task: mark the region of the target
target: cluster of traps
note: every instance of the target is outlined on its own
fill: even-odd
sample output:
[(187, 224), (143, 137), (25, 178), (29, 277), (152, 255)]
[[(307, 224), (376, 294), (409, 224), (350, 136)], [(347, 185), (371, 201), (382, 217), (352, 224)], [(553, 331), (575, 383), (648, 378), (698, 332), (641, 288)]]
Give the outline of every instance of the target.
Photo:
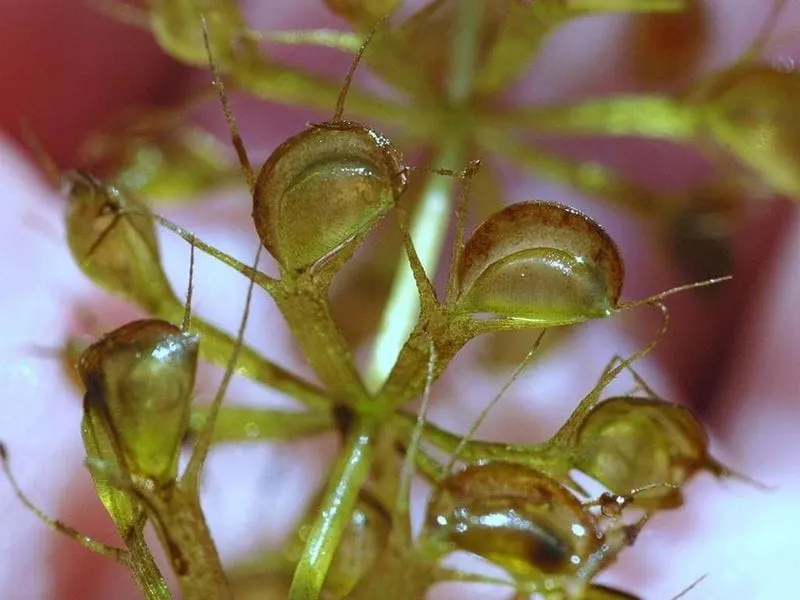
[[(407, 164), (392, 139), (363, 123), (345, 119), (345, 102), (357, 64), (374, 45), (378, 59), (428, 20), (469, 28), (470, 19), (448, 21), (453, 5), (436, 1), (395, 28), (357, 2), (349, 15), (370, 33), (361, 41), (330, 120), (313, 124), (284, 142), (254, 171), (225, 93), (226, 75), (239, 87), (276, 67), (261, 55), (257, 40), (234, 3), (218, 0), (174, 2), (148, 2), (142, 14), (165, 49), (185, 62), (209, 65), (252, 202), (253, 225), (261, 243), (251, 264), (229, 256), (159, 215), (128, 186), (81, 171), (58, 177), (68, 184), (67, 243), (77, 263), (90, 279), (152, 315), (115, 329), (81, 352), (76, 366), (84, 389), (82, 434), (89, 468), (99, 497), (118, 530), (125, 547), (107, 547), (40, 513), (15, 483), (5, 446), (2, 463), (21, 500), (54, 528), (127, 567), (144, 598), (174, 597), (142, 533), (152, 523), (184, 600), (251, 598), (410, 600), (423, 597), (441, 581), (478, 581), (507, 586), (516, 598), (620, 600), (634, 597), (595, 581), (635, 539), (655, 513), (681, 506), (684, 483), (703, 470), (722, 478), (736, 475), (709, 455), (706, 431), (689, 410), (661, 399), (639, 378), (640, 394), (601, 399), (609, 383), (654, 348), (667, 328), (667, 312), (662, 300), (682, 287), (636, 302), (621, 302), (624, 262), (612, 238), (585, 214), (555, 202), (522, 201), (493, 212), (468, 237), (466, 233), (473, 181), (482, 168), (479, 160), (422, 168)], [(432, 385), (467, 342), (484, 333), (559, 327), (612, 316), (636, 306), (654, 306), (664, 317), (655, 340), (628, 358), (614, 360), (564, 424), (548, 441), (527, 445), (487, 443), (468, 435), (449, 433), (426, 418)], [(200, 503), (203, 465), (215, 443), (230, 442), (255, 421), (266, 439), (290, 439), (332, 430), (341, 438), (341, 451), (327, 483), (290, 539), (261, 563), (224, 570)], [(329, 304), (332, 282), (385, 216), (399, 227), (415, 293), (413, 315), (394, 363), (375, 381), (361, 374)], [(247, 307), (234, 337), (191, 313), (191, 283), (185, 299), (174, 291), (163, 271), (156, 232), (160, 225), (249, 279)], [(421, 239), (402, 202), (410, 179), (418, 175), (448, 180), (457, 207), (448, 274), (441, 291), (431, 282), (430, 240)], [(256, 288), (269, 294), (322, 385), (316, 385), (270, 361), (243, 342), (251, 295)], [(234, 372), (291, 396), (305, 408), (298, 412), (243, 407), (223, 402)], [(196, 370), (200, 359), (226, 368), (223, 380), (210, 406), (193, 406)], [(420, 535), (412, 535), (409, 517), (409, 482), (414, 474), (427, 478), (433, 486)], [(443, 566), (444, 559), (456, 551), (469, 552), (501, 568), (508, 576), (500, 580)], [(473, 83), (484, 95), (510, 76), (500, 68), (499, 53), (482, 57), (491, 68)], [(314, 39), (352, 49), (353, 37), (294, 34), (284, 36), (292, 44)], [(593, 499), (573, 476), (579, 471), (607, 490)], [(188, 160), (189, 145), (167, 135), (164, 148)], [(506, 3), (520, 19), (540, 10), (523, 1)], [(278, 266), (277, 278), (258, 270), (264, 249)], [(557, 23), (587, 11), (555, 2), (561, 11)], [(178, 457), (188, 443), (193, 448), (187, 467), (179, 473)], [(622, 9), (652, 9), (647, 2), (630, 0)], [(406, 410), (408, 403), (423, 398), (417, 415)], [(398, 71), (396, 80), (409, 86), (408, 74)], [(467, 148), (463, 133), (450, 140)], [(359, 96), (361, 110), (371, 105)], [(103, 157), (116, 157), (116, 146)]]

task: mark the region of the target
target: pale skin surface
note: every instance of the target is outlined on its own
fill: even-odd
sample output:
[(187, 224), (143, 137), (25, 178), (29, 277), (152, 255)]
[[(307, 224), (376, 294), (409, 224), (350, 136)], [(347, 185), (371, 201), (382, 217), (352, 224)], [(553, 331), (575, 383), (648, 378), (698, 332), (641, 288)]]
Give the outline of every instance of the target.
[[(676, 401), (700, 395), (693, 384), (716, 363), (722, 345), (731, 348), (732, 361), (702, 408), (717, 454), (731, 466), (780, 489), (766, 494), (735, 482), (719, 483), (704, 475), (688, 488), (685, 509), (655, 518), (609, 579), (647, 598), (670, 598), (706, 572), (709, 577), (688, 596), (698, 598), (789, 598), (794, 590), (798, 557), (797, 495), (800, 491), (798, 427), (800, 423), (800, 320), (794, 316), (800, 295), (800, 213), (772, 204), (739, 239), (734, 275), (740, 274), (739, 283), (709, 303), (700, 298), (677, 299), (666, 353), (644, 361), (640, 369), (662, 395)], [(0, 140), (0, 192), (5, 212), (0, 226), (3, 254), (0, 271), (6, 292), (0, 295), (2, 395), (0, 430), (23, 488), (48, 512), (82, 531), (114, 543), (112, 528), (92, 493), (90, 480), (82, 466), (79, 393), (64, 378), (57, 363), (29, 352), (30, 347), (55, 347), (77, 328), (77, 305), (88, 306), (109, 329), (135, 314), (95, 290), (72, 265), (62, 239), (62, 202), (47, 187), (8, 136)], [(53, 14), (54, 1), (0, 3), (0, 20), (5, 49), (0, 60), (0, 80), (11, 82), (0, 103), (0, 121), (10, 133), (23, 115), (58, 157), (67, 157), (87, 128), (126, 103), (167, 97), (183, 72), (159, 57), (145, 36), (131, 34), (82, 8)], [(206, 484), (210, 524), (227, 563), (254, 546), (252, 531), (268, 532), (274, 540), (288, 525), (269, 526), (297, 516), (296, 496), (326, 469), (320, 457), (321, 443), (213, 452)], [(21, 507), (5, 482), (0, 485), (0, 597), (27, 599), (137, 597), (124, 570), (51, 532)], [(629, 353), (639, 344), (617, 327), (590, 328), (519, 381), (482, 430), (484, 437), (534, 441), (551, 432), (566, 416), (614, 353)], [(639, 297), (685, 281), (657, 261), (641, 236), (631, 234), (605, 210), (542, 182), (518, 182), (509, 188), (509, 201), (539, 197), (585, 207), (619, 239), (631, 273), (624, 296)], [(506, 376), (488, 374), (477, 365), (481, 352), (470, 346), (438, 387), (432, 417), (444, 426), (464, 429)], [(247, 261), (254, 247), (247, 223), (248, 201), (240, 189), (231, 203), (215, 193), (211, 210), (174, 209), (168, 214), (209, 241)], [(197, 272), (197, 311), (232, 329), (238, 321), (245, 281), (203, 260)], [(596, 61), (588, 65), (575, 39), (585, 40), (587, 28), (558, 40), (531, 89), (557, 90), (559, 85), (598, 77)], [(742, 49), (762, 20), (761, 2), (717, 2), (719, 39), (711, 54), (716, 63)], [(258, 300), (247, 337), (283, 364), (293, 365), (298, 358), (286, 349), (284, 329), (268, 302)], [(248, 104), (247, 115), (262, 115), (257, 134), (245, 137), (265, 152), (308, 120), (308, 114), (271, 110)], [(178, 290), (185, 286), (187, 251), (179, 241), (164, 237), (165, 260)], [(265, 27), (308, 25), (303, 15), (278, 14), (258, 22)], [(591, 46), (613, 49), (612, 32), (597, 24)], [(239, 385), (231, 395), (261, 401), (268, 394)], [(776, 55), (800, 58), (800, 43), (781, 44)], [(747, 238), (771, 240), (771, 252), (751, 251)], [(725, 311), (719, 302), (740, 307), (733, 320), (714, 324)], [(759, 273), (758, 287), (747, 286), (743, 273)], [(331, 72), (343, 72), (346, 60), (331, 62)], [(786, 22), (800, 22), (797, 9), (787, 13)], [(277, 114), (282, 122), (277, 129), (265, 122)], [(212, 386), (205, 385), (199, 395), (207, 400)], [(712, 332), (734, 332), (726, 341)], [(314, 12), (311, 0), (304, 7), (305, 16)], [(634, 322), (639, 313), (622, 318)]]

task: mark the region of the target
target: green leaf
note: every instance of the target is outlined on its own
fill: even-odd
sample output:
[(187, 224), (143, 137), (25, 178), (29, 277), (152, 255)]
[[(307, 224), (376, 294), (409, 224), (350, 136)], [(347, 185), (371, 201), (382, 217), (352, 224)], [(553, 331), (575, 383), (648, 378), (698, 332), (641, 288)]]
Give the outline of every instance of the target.
[(154, 313), (166, 306), (173, 306), (178, 303), (163, 271), (153, 223), (146, 206), (139, 200), (114, 186), (106, 186), (90, 176), (79, 173), (71, 173), (66, 178), (69, 185), (67, 219), (67, 241), (76, 263), (96, 284)]
[(163, 483), (176, 480), (179, 451), (187, 430), (197, 364), (198, 346), (197, 338), (164, 321), (151, 319), (131, 322), (111, 332), (87, 349), (81, 357), (79, 366), (86, 391), (85, 399), (90, 417), (88, 424), (96, 429), (96, 423), (93, 419), (94, 411), (102, 413), (108, 441), (99, 440), (97, 446), (102, 451), (109, 442), (117, 446), (127, 471)]
[(511, 205), (487, 219), (467, 241), (458, 269), (459, 293), (456, 309), (464, 312), (491, 313), (504, 317), (532, 322), (543, 326), (567, 324), (610, 315), (616, 306), (621, 290), (624, 274), (624, 266), (615, 243), (599, 226), (581, 213), (560, 205), (544, 202), (526, 202)]
[(583, 100), (573, 103), (504, 110), (487, 118), (487, 124), (497, 127), (517, 129), (523, 128), (533, 132), (573, 136), (591, 136), (636, 137), (658, 139), (687, 143), (692, 142), (700, 129), (704, 115), (702, 108), (660, 95), (616, 95), (612, 97)]
[(797, 108), (800, 103), (800, 74), (793, 71), (783, 71), (764, 64), (754, 64), (731, 69), (715, 78), (705, 92), (705, 124), (710, 134), (720, 146), (757, 174), (776, 191), (794, 198), (800, 197), (800, 122), (797, 117)]

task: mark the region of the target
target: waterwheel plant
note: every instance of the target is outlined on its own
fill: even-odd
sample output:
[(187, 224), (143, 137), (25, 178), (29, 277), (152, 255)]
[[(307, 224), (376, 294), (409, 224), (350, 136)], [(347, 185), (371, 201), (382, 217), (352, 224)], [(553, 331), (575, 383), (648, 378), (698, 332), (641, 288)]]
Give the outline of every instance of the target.
[[(308, 103), (326, 109), (317, 124), (288, 135), (259, 170), (250, 165), (253, 150), (239, 138), (234, 115), (225, 104), (237, 161), (192, 120), (175, 120), (200, 104), (218, 109), (215, 96), (201, 90), (167, 109), (132, 110), (84, 145), (84, 171), (66, 175), (68, 248), (82, 271), (98, 284), (121, 296), (148, 315), (109, 318), (107, 304), (92, 304), (101, 323), (82, 349), (63, 325), (78, 303), (10, 304), (9, 314), (59, 316), (61, 339), (8, 334), (12, 397), (30, 397), (37, 381), (62, 381), (61, 397), (71, 395), (59, 368), (40, 348), (63, 347), (67, 366), (77, 363), (83, 405), (73, 404), (73, 416), (83, 417), (83, 460), (100, 499), (125, 543), (97, 544), (63, 522), (50, 523), (131, 568), (141, 597), (420, 597), (431, 594), (482, 594), (484, 588), (438, 586), (439, 581), (495, 583), (492, 594), (543, 597), (628, 598), (599, 579), (619, 556), (662, 566), (674, 548), (641, 545), (660, 520), (685, 501), (691, 511), (691, 489), (683, 486), (699, 471), (729, 480), (735, 473), (711, 456), (702, 419), (658, 396), (638, 374), (634, 390), (606, 391), (670, 331), (663, 322), (654, 342), (626, 342), (620, 330), (597, 343), (603, 352), (595, 370), (580, 352), (581, 329), (539, 359), (598, 383), (570, 390), (560, 412), (525, 403), (541, 436), (501, 429), (488, 441), (471, 429), (466, 436), (451, 425), (456, 419), (444, 410), (446, 395), (465, 396), (461, 432), (478, 418), (493, 395), (475, 350), (488, 333), (553, 328), (614, 316), (632, 318), (621, 300), (625, 250), (583, 212), (496, 183), (506, 160), (529, 166), (636, 211), (642, 225), (676, 248), (678, 264), (692, 266), (707, 256), (724, 257), (747, 199), (770, 189), (792, 196), (792, 72), (759, 62), (754, 51), (696, 79), (678, 68), (670, 76), (677, 91), (561, 101), (542, 108), (500, 96), (546, 45), (545, 37), (588, 12), (647, 12), (627, 22), (645, 51), (636, 68), (651, 75), (659, 64), (658, 49), (642, 46), (642, 31), (660, 32), (669, 18), (693, 27), (698, 39), (714, 20), (705, 4), (622, 2), (432, 2), (386, 18), (396, 3), (327, 3), (356, 33), (273, 31), (258, 26), (234, 2), (147, 2), (142, 8), (104, 5), (106, 11), (147, 28), (170, 56), (212, 73), (215, 85), (292, 103)], [(683, 144), (704, 154), (710, 174), (696, 206), (689, 191), (651, 189), (596, 162), (546, 153), (532, 134), (639, 136)], [(272, 261), (265, 272), (210, 245), (197, 227), (185, 228), (154, 213), (162, 209), (147, 195), (156, 189), (166, 196), (231, 182), (240, 167), (251, 193), (239, 201)], [(192, 307), (166, 275), (159, 244), (186, 275), (190, 247), (210, 254), (244, 274), (235, 297), (245, 298), (245, 285), (263, 287), (296, 346), (286, 346), (277, 318), (254, 333), (250, 327), (245, 346), (235, 334), (242, 310), (199, 290)], [(294, 514), (285, 505), (258, 513), (267, 526), (243, 528), (226, 540), (224, 528), (214, 526), (214, 513), (242, 514), (237, 491), (280, 463), (281, 447), (265, 443), (327, 433), (338, 454), (317, 494), (312, 469), (321, 459), (293, 462), (303, 486), (275, 476), (253, 491), (253, 507), (285, 492)], [(364, 63), (403, 95), (349, 91), (273, 59), (261, 43), (327, 45), (364, 54)], [(4, 463), (16, 472), (35, 456), (13, 431), (27, 424), (31, 443), (59, 447), (59, 429), (41, 413), (24, 418), (22, 402), (9, 402), (2, 434)], [(787, 494), (705, 482), (711, 490), (695, 509), (705, 524), (712, 510), (729, 502), (773, 507), (783, 515)], [(58, 260), (51, 248), (37, 250), (56, 210), (38, 210), (40, 224), (11, 230), (26, 241), (25, 261)], [(210, 448), (230, 465), (236, 480), (215, 482), (213, 464), (205, 481), (200, 476), (209, 445), (232, 442), (262, 456), (249, 462), (228, 447)], [(215, 399), (209, 410), (195, 401), (197, 358), (225, 367), (224, 383), (205, 392)], [(240, 388), (227, 397), (227, 380), (237, 370), (296, 401), (290, 406), (265, 406), (264, 393)], [(70, 595), (68, 582), (87, 582), (57, 573), (49, 584), (9, 578), (9, 593)], [(753, 476), (791, 487), (797, 479), (780, 477), (781, 457), (730, 461)], [(389, 298), (382, 319), (369, 316), (382, 293), (365, 293), (356, 287), (378, 264)], [(424, 515), (418, 528), (409, 521), (409, 484), (413, 471), (434, 488), (418, 501)], [(785, 540), (764, 521), (735, 527), (755, 548)], [(500, 568), (488, 574), (441, 560), (459, 549)], [(770, 412), (747, 412), (744, 440), (769, 435)], [(704, 573), (684, 567), (662, 588), (674, 596)], [(197, 490), (224, 490), (224, 507), (209, 505), (208, 528)], [(23, 299), (54, 282), (26, 267)], [(708, 579), (690, 593), (715, 593), (731, 581), (708, 568)], [(229, 335), (202, 315), (211, 304), (228, 313)], [(261, 552), (262, 536), (273, 526), (285, 531), (283, 542)], [(88, 289), (73, 270), (63, 277), (73, 299)], [(752, 576), (734, 584), (769, 596), (770, 584)], [(696, 299), (695, 315), (724, 303), (724, 295)], [(178, 468), (179, 447), (194, 448), (185, 468)], [(64, 470), (65, 455), (36, 463)], [(161, 545), (141, 534), (147, 521), (153, 526)], [(780, 315), (783, 293), (766, 296)], [(10, 543), (26, 553), (24, 537), (11, 534)], [(526, 345), (539, 346), (538, 332), (527, 332)], [(701, 225), (724, 222), (723, 236)], [(201, 261), (194, 277), (201, 290), (205, 268)], [(375, 339), (365, 339), (363, 321), (371, 322)], [(287, 358), (295, 351), (304, 359), (290, 369)], [(662, 294), (640, 302), (661, 307)], [(696, 387), (694, 393), (717, 394), (713, 387)], [(81, 427), (75, 421), (73, 442), (80, 442)]]

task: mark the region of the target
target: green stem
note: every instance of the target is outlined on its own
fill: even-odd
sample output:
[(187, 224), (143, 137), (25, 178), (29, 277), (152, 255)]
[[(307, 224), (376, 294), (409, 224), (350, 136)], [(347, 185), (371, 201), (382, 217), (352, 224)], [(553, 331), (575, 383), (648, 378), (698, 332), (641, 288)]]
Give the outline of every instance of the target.
[[(224, 66), (238, 86), (262, 99), (278, 102), (294, 107), (307, 107), (327, 111), (334, 105), (340, 89), (339, 83), (330, 81), (257, 57), (249, 62), (242, 60)], [(426, 124), (432, 124), (435, 115), (431, 112), (412, 110), (401, 104), (381, 98), (369, 93), (353, 89), (348, 93), (347, 104), (348, 114), (354, 118), (384, 121), (421, 134)]]
[[(223, 406), (218, 414), (213, 433), (213, 443), (260, 441), (283, 441), (310, 436), (331, 430), (334, 426), (332, 412), (315, 410), (303, 411), (292, 411), (244, 406)], [(207, 406), (193, 407), (189, 428), (191, 434), (196, 435), (201, 431), (209, 410)]]
[[(293, 374), (267, 360), (246, 344), (240, 347), (236, 370), (265, 385), (286, 393), (312, 408), (323, 409), (330, 407), (331, 402), (322, 391)], [(253, 280), (277, 301), (282, 297), (279, 293), (281, 288), (278, 282), (197, 238), (193, 233), (157, 214), (147, 214), (156, 222), (188, 242), (194, 247)], [(200, 350), (203, 359), (225, 367), (236, 346), (235, 340), (227, 334), (200, 319), (193, 319), (191, 330), (207, 340), (201, 345)], [(185, 312), (185, 306), (170, 292), (169, 296), (162, 299), (152, 307), (144, 307), (154, 315), (165, 320), (177, 323), (183, 320)]]
[[(544, 443), (525, 445), (472, 440), (459, 450), (459, 457), (470, 462), (491, 461), (509, 461), (516, 462), (537, 468), (546, 468), (558, 462), (553, 460), (548, 443)], [(462, 445), (463, 436), (455, 434), (426, 421), (423, 432), (423, 439), (445, 453), (451, 454)], [(404, 412), (398, 412), (394, 422), (400, 433), (402, 442), (406, 444), (410, 442), (415, 422), (415, 416)], [(441, 476), (443, 466), (438, 464), (438, 470), (435, 462), (428, 462), (420, 466), (426, 474)]]
[(283, 30), (261, 31), (247, 31), (247, 37), (259, 43), (264, 42), (292, 45), (307, 45), (331, 48), (353, 54), (357, 53), (362, 43), (362, 37), (355, 34), (333, 29), (313, 29), (309, 30)]
[(193, 484), (187, 490), (181, 481), (175, 486), (150, 499), (151, 517), (174, 571), (184, 600), (230, 600), (232, 596), (228, 582)]
[[(384, 310), (366, 376), (366, 386), (371, 391), (376, 392), (388, 377), (403, 346), (413, 329), (419, 313), (419, 298), (414, 279), (406, 258), (402, 256), (398, 264), (388, 303)], [(432, 174), (424, 187), (421, 200), (411, 220), (409, 232), (423, 266), (429, 278), (433, 278), (439, 265), (452, 210), (453, 178)], [(477, 0), (463, 0), (458, 19), (458, 26), (451, 50), (451, 74), (448, 84), (448, 97), (454, 108), (464, 105), (470, 99), (477, 48), (477, 33), (480, 23), (483, 3)], [(462, 163), (466, 144), (466, 136), (459, 127), (448, 129), (433, 165), (452, 169)]]
[[(294, 575), (289, 596), (291, 600), (318, 600), (335, 553), (357, 501), (359, 491), (368, 478), (373, 457), (372, 444), (379, 431), (378, 424), (373, 418), (365, 414), (358, 416), (346, 438), (345, 446), (331, 476), (323, 501)], [(366, 380), (368, 389), (377, 391), (391, 370), (394, 361), (413, 327), (419, 308), (419, 301), (414, 280), (404, 258), (397, 273), (390, 299), (384, 313)], [(417, 247), (423, 264), (429, 274), (434, 274), (442, 251), (451, 211), (450, 198), (453, 180), (431, 176), (411, 225), (411, 237)], [(470, 95), (472, 74), (474, 68), (477, 31), (480, 21), (479, 0), (464, 0), (452, 51), (451, 99), (456, 106), (464, 104)], [(460, 128), (453, 128), (441, 146), (438, 159), (449, 167), (462, 161), (466, 139)]]
[(365, 400), (367, 396), (362, 382), (354, 364), (351, 350), (330, 312), (327, 296), (327, 289), (320, 289), (304, 283), (295, 284), (281, 281), (281, 291), (273, 296), (291, 331), (295, 341), (301, 349), (308, 362), (338, 402), (352, 404)]
[(372, 456), (371, 441), (375, 435), (376, 423), (372, 419), (362, 418), (356, 422), (351, 432), (347, 437), (339, 459), (332, 473), (320, 507), (294, 575), (289, 595), (290, 600), (318, 600), (339, 543), (358, 499), (358, 493), (369, 475)]
[(570, 104), (540, 106), (510, 110), (487, 118), (485, 124), (491, 127), (519, 132), (530, 131), (542, 134), (569, 136), (593, 136), (638, 137), (672, 141), (678, 143), (689, 143), (699, 134), (704, 114), (698, 106), (664, 96), (632, 95), (589, 99)]
[(478, 47), (478, 34), (483, 14), (484, 0), (461, 0), (461, 4), (457, 19), (456, 34), (452, 41), (450, 57), (450, 74), (447, 87), (450, 103), (456, 105), (463, 105), (468, 101), (472, 93)]
[[(244, 345), (240, 351), (237, 363), (237, 371), (258, 382), (288, 395), (312, 409), (328, 410), (333, 402), (314, 385), (305, 381), (298, 376), (264, 358), (251, 347)], [(199, 335), (203, 341), (200, 345), (201, 358), (217, 365), (225, 366), (235, 346), (235, 340), (229, 335), (199, 318), (192, 318), (190, 331)], [(154, 315), (171, 322), (180, 323), (186, 308), (176, 299), (174, 303), (165, 303)]]
[(146, 600), (171, 600), (172, 596), (164, 579), (155, 562), (145, 539), (141, 528), (135, 528), (124, 540), (131, 556), (131, 572), (136, 583)]
[(645, 218), (664, 213), (664, 206), (668, 204), (662, 195), (625, 179), (609, 168), (598, 162), (588, 161), (574, 161), (540, 150), (532, 144), (513, 141), (503, 134), (488, 133), (481, 137), (482, 146), (486, 151), (500, 156), (538, 176), (543, 176), (569, 185), (580, 192), (626, 208)]
[[(400, 351), (412, 332), (419, 313), (419, 297), (413, 275), (404, 254), (398, 262), (388, 302), (383, 312), (369, 366), (366, 373), (366, 386), (372, 392), (379, 390), (394, 366)], [(423, 191), (421, 201), (412, 219), (409, 230), (411, 238), (429, 277), (434, 275), (439, 264), (451, 211), (451, 197), (454, 184), (454, 179), (433, 174), (429, 178)], [(450, 166), (458, 164), (463, 154), (463, 143), (451, 138), (445, 142), (434, 164)]]

